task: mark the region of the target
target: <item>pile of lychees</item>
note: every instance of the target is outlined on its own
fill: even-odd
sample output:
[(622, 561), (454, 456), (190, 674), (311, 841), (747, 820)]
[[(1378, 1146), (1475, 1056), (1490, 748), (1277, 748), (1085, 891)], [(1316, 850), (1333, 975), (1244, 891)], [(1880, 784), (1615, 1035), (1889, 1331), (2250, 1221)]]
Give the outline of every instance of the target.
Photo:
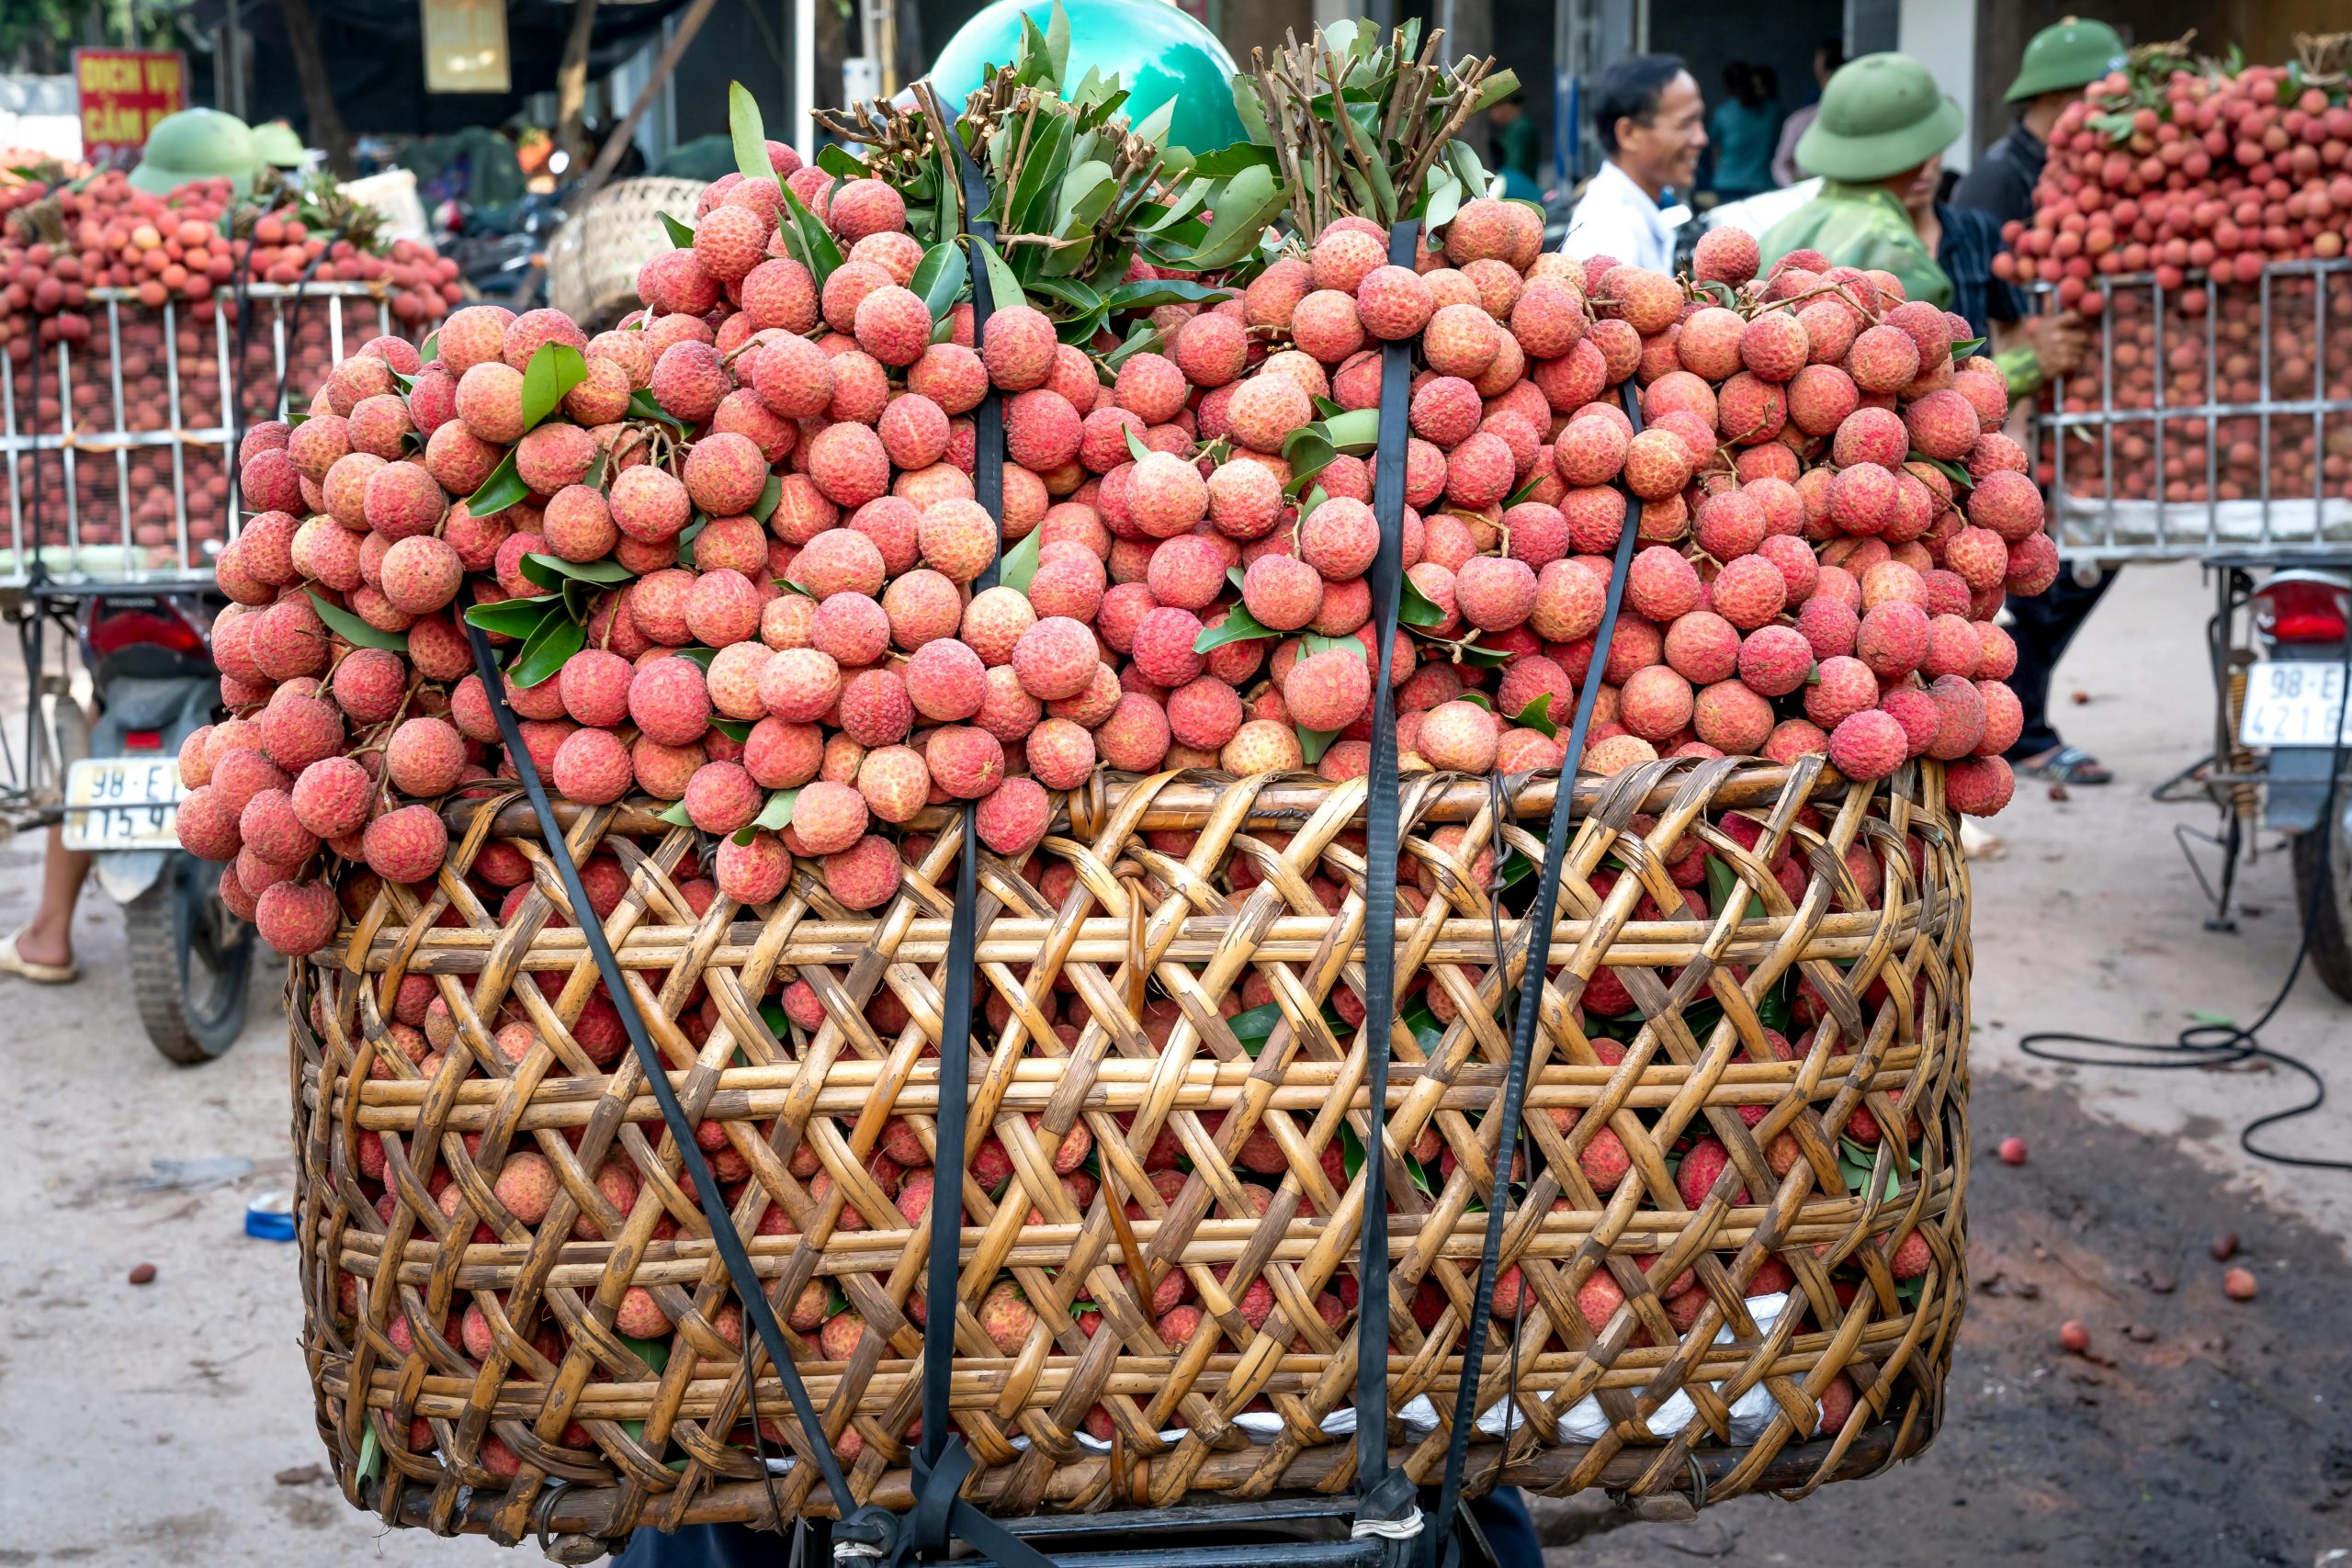
[[(504, 693), (552, 789), (583, 805), (650, 795), (715, 840), (715, 892), (761, 906), (802, 865), (847, 909), (877, 908), (899, 884), (899, 826), (937, 803), (974, 800), (988, 847), (1020, 857), (1090, 773), (1187, 767), (1361, 773), (1370, 747), (1372, 467), (1353, 454), (1295, 475), (1284, 448), (1324, 408), (1377, 405), (1383, 340), (1417, 345), (1402, 548), (1412, 593), (1392, 662), (1406, 764), (1476, 773), (1557, 766), (1555, 727), (1586, 681), (1603, 682), (1586, 767), (1606, 773), (1660, 755), (1826, 753), (1849, 777), (1872, 780), (1919, 756), (1943, 760), (1954, 806), (1990, 813), (2009, 797), (2013, 647), (1991, 620), (2006, 592), (2038, 592), (2058, 564), (1990, 361), (1954, 357), (1958, 319), (1902, 297), (1898, 283), (1798, 253), (1757, 280), (1753, 245), (1731, 231), (1709, 236), (1694, 286), (1625, 265), (1544, 254), (1532, 209), (1474, 199), (1412, 268), (1389, 265), (1373, 224), (1345, 218), (1203, 306), (1159, 306), (1161, 347), (1105, 366), (1032, 304), (998, 309), (975, 345), (967, 304), (938, 320), (908, 285), (922, 259), (892, 188), (805, 169), (772, 142), (777, 170), (845, 253), (821, 283), (776, 240), (779, 182), (725, 175), (704, 194), (694, 240), (643, 268), (643, 311), (593, 339), (556, 310), (459, 310), (419, 355), (380, 338), (335, 368), (300, 422), (254, 430), (241, 457), (249, 521), (219, 566), (235, 604), (214, 628), (227, 717), (183, 748), (183, 843), (231, 867), (223, 894), (286, 953), (314, 952), (334, 934), (338, 863), (401, 884), (431, 880), (447, 847), (441, 803), (512, 772), (458, 615), (579, 588), (577, 650)], [(974, 499), (972, 410), (1001, 393), (1008, 453), (1001, 521)], [(1592, 667), (1612, 547), (1628, 525), (1641, 537), (1606, 663)], [(560, 404), (531, 423), (526, 377), (555, 344), (580, 356)], [(522, 861), (488, 854), (473, 874), (501, 893), (526, 880)], [(505, 471), (512, 499), (482, 515), (469, 508)], [(1615, 394), (1629, 377), (1641, 386), (1639, 435)], [(1006, 580), (974, 591), (1001, 550)]]
[[(2342, 257), (2352, 211), (2352, 112), (2342, 68), (2352, 57), (2352, 34), (2314, 41), (2301, 64), (2232, 66), (2170, 50), (2143, 51), (2066, 107), (2051, 132), (2049, 159), (2035, 190), (2033, 221), (2009, 223), (1996, 267), (2002, 276), (2052, 286), (2058, 304), (2095, 317), (2105, 339), (2059, 387), (2066, 409), (2194, 410), (2196, 413), (2119, 423), (2098, 446), (2066, 455), (2062, 484), (2078, 494), (2199, 502), (2257, 498), (2352, 495), (2352, 418), (2271, 412), (2267, 405), (2324, 398), (2352, 377), (2352, 275), (2309, 269)], [(2042, 477), (2061, 482), (2054, 440), (2042, 457)]]

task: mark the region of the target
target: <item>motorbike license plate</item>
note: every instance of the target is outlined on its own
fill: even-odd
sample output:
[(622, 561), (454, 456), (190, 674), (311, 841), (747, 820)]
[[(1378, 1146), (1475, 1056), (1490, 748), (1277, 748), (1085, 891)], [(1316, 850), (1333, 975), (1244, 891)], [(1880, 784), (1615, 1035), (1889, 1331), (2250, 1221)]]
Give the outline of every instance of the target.
[(187, 793), (180, 784), (176, 756), (165, 754), (151, 758), (85, 759), (73, 763), (67, 774), (63, 822), (64, 846), (71, 850), (96, 852), (178, 847), (175, 825), (177, 805)]
[(2346, 726), (2343, 671), (2340, 661), (2258, 661), (2249, 669), (2238, 739), (2248, 747), (2331, 746), (2352, 739), (2352, 726)]

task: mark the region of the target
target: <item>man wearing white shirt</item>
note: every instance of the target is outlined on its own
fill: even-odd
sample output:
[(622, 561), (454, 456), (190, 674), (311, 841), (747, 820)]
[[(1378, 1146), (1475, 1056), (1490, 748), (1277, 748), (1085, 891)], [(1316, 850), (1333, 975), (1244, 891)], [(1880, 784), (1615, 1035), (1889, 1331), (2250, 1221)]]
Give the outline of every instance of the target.
[(1600, 254), (1652, 271), (1672, 272), (1675, 233), (1691, 216), (1679, 200), (1662, 206), (1673, 193), (1688, 193), (1708, 139), (1704, 126), (1704, 102), (1696, 83), (1677, 55), (1630, 56), (1604, 71), (1594, 85), (1596, 132), (1608, 159), (1575, 208), (1563, 251), (1580, 260)]

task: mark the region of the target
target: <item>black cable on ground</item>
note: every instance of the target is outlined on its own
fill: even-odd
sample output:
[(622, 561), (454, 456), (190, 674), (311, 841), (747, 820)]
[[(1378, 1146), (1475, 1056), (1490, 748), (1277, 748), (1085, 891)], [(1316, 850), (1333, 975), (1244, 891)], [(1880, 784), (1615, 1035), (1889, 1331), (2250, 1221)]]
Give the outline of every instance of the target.
[[(2260, 1036), (2293, 990), (2308, 958), (2322, 899), (2335, 896), (2328, 877), (2323, 874), (2306, 890), (2295, 953), (2281, 984), (2251, 1024), (2199, 1023), (2184, 1028), (2170, 1041), (2131, 1041), (2063, 1031), (2036, 1031), (2019, 1038), (2019, 1050), (2033, 1059), (2071, 1066), (2161, 1071), (2223, 1068), (2247, 1062), (2263, 1062), (2302, 1077), (2312, 1088), (2308, 1098), (2290, 1107), (2257, 1117), (2239, 1129), (2238, 1144), (2248, 1155), (2267, 1162), (2297, 1168), (2352, 1170), (2352, 1160), (2313, 1157), (2258, 1146), (2254, 1138), (2262, 1129), (2314, 1113), (2326, 1102), (2327, 1085), (2319, 1073), (2301, 1058), (2262, 1043)], [(2335, 842), (2342, 830), (2338, 804), (2347, 750), (2341, 715), (2318, 827), (2323, 867), (2332, 864)], [(2352, 638), (2347, 638), (2339, 664), (2339, 690), (2352, 701)]]

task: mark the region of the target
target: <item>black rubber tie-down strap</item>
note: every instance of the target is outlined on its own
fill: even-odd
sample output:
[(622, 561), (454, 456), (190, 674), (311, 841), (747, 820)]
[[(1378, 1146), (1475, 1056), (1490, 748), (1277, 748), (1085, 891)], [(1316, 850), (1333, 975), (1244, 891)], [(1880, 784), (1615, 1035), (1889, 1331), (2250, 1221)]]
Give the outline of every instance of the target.
[(573, 858), (504, 694), (505, 680), (493, 660), (486, 633), (468, 622), (467, 634), (501, 739), (535, 814), (571, 908), (573, 918), (628, 1036), (633, 1052), (708, 1223), (714, 1245), (739, 1299), (785, 1389), (803, 1435), (837, 1507), (846, 1509), (852, 1494), (791, 1358), (783, 1332), (668, 1076), (668, 1068), (650, 1040), (639, 1008), (582, 883)]
[[(1513, 1026), (1474, 1304), (1463, 1345), (1462, 1364), (1439, 1498), (1439, 1520), (1450, 1520), (1459, 1504), (1482, 1376), (1510, 1179), (1555, 918), (1560, 878), (1572, 832), (1575, 779), (1613, 639), (1640, 521), (1640, 508), (1630, 501), (1615, 551), (1603, 612), (1565, 748), (1539, 880), (1526, 920), (1526, 959)], [(1643, 429), (1639, 392), (1630, 378), (1618, 387), (1620, 401), (1635, 434)], [(1428, 1560), (1450, 1567), (1461, 1551), (1455, 1532), (1441, 1530)], [(1516, 1385), (1506, 1396), (1505, 1445), (1520, 1419), (1532, 1419), (1517, 1406)]]
[[(1356, 1404), (1358, 1523), (1409, 1521), (1416, 1508), (1416, 1490), (1403, 1472), (1391, 1466), (1388, 1444), (1388, 1355), (1391, 1314), (1385, 1179), (1386, 1107), (1395, 1010), (1395, 915), (1399, 806), (1399, 765), (1391, 679), (1402, 579), (1402, 544), (1412, 369), (1409, 344), (1392, 340), (1382, 348), (1379, 411), (1375, 435), (1374, 505), (1380, 540), (1370, 580), (1375, 649), (1366, 812), (1363, 1036), (1367, 1056), (1367, 1128), (1362, 1169), (1364, 1190), (1359, 1244)], [(1409, 218), (1391, 227), (1388, 261), (1409, 268), (1413, 265), (1420, 223)], [(1391, 1535), (1390, 1557), (1399, 1561), (1410, 1540)]]
[[(922, 1387), (922, 1438), (910, 1461), (915, 1505), (904, 1529), (896, 1530), (885, 1556), (898, 1565), (945, 1551), (955, 1540), (978, 1548), (1008, 1568), (1051, 1568), (1049, 1559), (960, 1496), (974, 1462), (952, 1422), (950, 1397), (959, 1303), (960, 1248), (973, 1025), (978, 912), (976, 807), (967, 801), (961, 809), (955, 897), (944, 974), (934, 1141), (936, 1169), (956, 1179), (935, 1180), (932, 1190)], [(983, 248), (993, 246), (994, 226), (984, 218), (989, 193), (979, 172), (951, 124), (966, 211), (976, 349), (995, 307)], [(992, 389), (976, 410), (974, 496), (1001, 531), (1004, 448), (1001, 400)], [(999, 565), (994, 558), (973, 585), (977, 592), (995, 583)]]

